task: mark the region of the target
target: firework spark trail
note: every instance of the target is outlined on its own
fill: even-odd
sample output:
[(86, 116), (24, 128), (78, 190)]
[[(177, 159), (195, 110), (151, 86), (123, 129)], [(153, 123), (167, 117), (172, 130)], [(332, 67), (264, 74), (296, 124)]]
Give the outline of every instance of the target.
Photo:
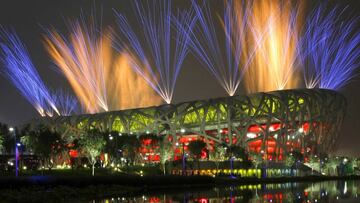
[[(111, 87), (112, 100), (108, 101), (118, 106), (122, 109), (138, 108), (151, 106), (158, 105), (162, 103), (162, 99), (147, 83), (144, 78), (135, 72), (130, 65), (129, 55), (123, 53), (116, 58), (114, 62), (113, 68), (109, 71), (113, 79), (108, 79), (108, 86)], [(121, 97), (123, 99), (117, 99)]]
[[(248, 49), (250, 57), (245, 57), (244, 49), (246, 48), (246, 30), (248, 26), (247, 18), (250, 16), (250, 4), (242, 4), (242, 1), (240, 2), (229, 0), (226, 4), (223, 19), (218, 22), (223, 26), (224, 30), (223, 34), (224, 42), (221, 42), (221, 35), (216, 30), (216, 23), (211, 14), (211, 10), (209, 6), (206, 2), (202, 5), (198, 5), (195, 1), (192, 1), (193, 9), (196, 16), (188, 23), (184, 24), (178, 23), (177, 28), (186, 34), (187, 33), (189, 44), (196, 56), (216, 79), (230, 96), (234, 95), (248, 67), (248, 62), (252, 60), (250, 48), (249, 51)], [(226, 50), (225, 57), (222, 50)], [(220, 44), (224, 43), (224, 47)]]
[(343, 13), (347, 11), (347, 8), (344, 9), (337, 7), (327, 12), (324, 5), (322, 5), (314, 10), (306, 22), (307, 29), (302, 40), (301, 41), (302, 61), (304, 69), (304, 78), (307, 88), (321, 88), (338, 90), (344, 87), (350, 80), (356, 76), (355, 70), (360, 67), (360, 30), (357, 28), (360, 21), (359, 17), (345, 17)]
[(79, 109), (78, 105), (78, 101), (75, 96), (72, 95), (60, 89), (61, 90), (54, 91), (52, 94), (53, 101), (54, 101), (59, 111), (62, 116), (70, 116), (70, 115), (78, 113)]
[[(117, 21), (121, 36), (118, 36), (115, 46), (119, 52), (126, 52), (129, 56), (130, 63), (133, 69), (140, 74), (151, 87), (169, 104), (172, 99), (177, 78), (183, 62), (187, 54), (187, 38), (183, 32), (176, 32), (174, 37), (172, 33), (172, 22), (171, 1), (164, 0), (150, 5), (148, 1), (144, 6), (138, 1), (134, 1), (135, 12), (138, 26), (141, 27), (141, 35), (136, 33), (125, 16), (115, 11)], [(181, 18), (184, 20), (190, 21), (190, 18)], [(147, 42), (142, 43), (143, 39)]]
[(28, 52), (25, 46), (14, 31), (1, 28), (1, 41), (0, 46), (1, 50), (1, 60), (4, 66), (3, 73), (13, 84), (19, 91), (35, 108), (41, 116), (52, 116), (51, 112), (55, 111), (58, 115), (59, 113), (55, 104), (47, 88), (41, 79), (36, 69), (31, 60)]
[(251, 25), (249, 26), (251, 39), (249, 44), (257, 46), (256, 52), (250, 68), (249, 67), (245, 77), (245, 83), (246, 89), (249, 93), (254, 92), (279, 90), (289, 88), (298, 88), (300, 75), (298, 68), (300, 66), (298, 63), (299, 54), (297, 49), (298, 43), (298, 33), (300, 29), (302, 9), (303, 7), (300, 3), (292, 6), (291, 1), (273, 1), (254, 1), (253, 8), (253, 14), (249, 20)]
[(129, 57), (124, 57), (123, 53), (116, 54), (112, 47), (112, 37), (110, 37), (110, 31), (106, 30), (103, 31), (99, 24), (95, 24), (95, 15), (93, 14), (88, 22), (83, 16), (80, 21), (69, 22), (69, 27), (70, 35), (69, 39), (59, 33), (55, 29), (47, 30), (47, 35), (45, 38), (45, 45), (50, 55), (57, 66), (66, 77), (75, 93), (85, 112), (90, 113), (97, 113), (102, 111), (144, 107), (161, 104), (159, 98), (149, 86), (142, 80), (140, 75), (133, 71), (127, 71)]
[(103, 37), (103, 33), (93, 18), (91, 19), (89, 24), (83, 17), (81, 19), (68, 23), (70, 35), (69, 39), (58, 33), (55, 29), (47, 30), (47, 37), (45, 37), (45, 42), (47, 50), (57, 66), (59, 67), (69, 82), (82, 105), (88, 113), (96, 113), (102, 111), (108, 111), (109, 109), (107, 101), (106, 89), (105, 66), (104, 57)]

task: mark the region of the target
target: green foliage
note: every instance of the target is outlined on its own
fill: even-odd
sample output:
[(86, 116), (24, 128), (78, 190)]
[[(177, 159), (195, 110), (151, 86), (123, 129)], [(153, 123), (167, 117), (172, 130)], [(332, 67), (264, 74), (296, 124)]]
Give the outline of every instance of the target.
[(174, 151), (171, 143), (167, 141), (166, 137), (164, 137), (161, 142), (160, 145), (160, 162), (163, 168), (164, 175), (166, 172), (166, 162), (170, 160), (171, 160), (172, 156), (173, 158)]
[(346, 175), (350, 175), (354, 174), (354, 167), (352, 159), (350, 162), (349, 160), (346, 164), (345, 162), (344, 171)]
[(339, 159), (335, 157), (331, 157), (331, 159), (330, 157), (326, 166), (328, 169), (330, 174), (332, 175), (336, 175), (336, 170), (340, 163), (340, 160)]
[(355, 159), (354, 158), (353, 163), (354, 168), (360, 169), (360, 159)]
[(19, 134), (17, 138), (20, 138), (20, 142), (25, 146), (26, 150), (32, 152), (38, 156), (42, 160), (42, 165), (51, 168), (53, 167), (53, 163), (52, 158), (64, 152), (65, 148), (65, 144), (61, 138), (60, 134), (51, 130), (51, 129), (43, 125), (39, 125), (32, 129), (28, 126), (24, 128), (21, 132), (21, 136)]
[(256, 169), (257, 167), (258, 169), (258, 166), (262, 163), (263, 159), (262, 160), (262, 155), (258, 153), (252, 153), (250, 154), (251, 160), (252, 162)]
[(226, 153), (226, 149), (225, 145), (216, 145), (218, 146), (214, 146), (214, 150), (209, 153), (209, 158), (210, 160), (215, 162), (216, 168), (219, 169), (220, 162), (225, 161), (226, 157), (225, 158)]
[(37, 126), (37, 129), (35, 130), (28, 131), (27, 134), (22, 136), (21, 139), (22, 143), (29, 149), (32, 149), (35, 154), (36, 154), (44, 159), (50, 158), (52, 156), (50, 155), (58, 154), (61, 150), (63, 148), (63, 144), (61, 140), (62, 140), (59, 134), (50, 130), (50, 129), (44, 126)]
[(236, 159), (240, 159), (240, 161), (248, 161), (248, 155), (245, 149), (239, 146), (235, 145), (231, 145), (231, 146), (227, 148), (226, 155), (229, 159), (234, 157)]
[(32, 151), (33, 139), (29, 136), (31, 135), (26, 134), (28, 135), (25, 135), (21, 136), (20, 141), (22, 144), (23, 145), (25, 146), (27, 150)]
[(0, 151), (1, 153), (4, 149), (4, 144), (3, 146), (4, 142), (5, 139), (3, 134), (0, 134)]
[(160, 144), (160, 160), (163, 165), (166, 161), (167, 161), (171, 159), (173, 157), (174, 151), (171, 143), (166, 140), (166, 138), (164, 138)]
[(294, 156), (290, 154), (286, 156), (285, 161), (285, 163), (284, 161), (286, 167), (290, 168), (293, 167), (294, 163), (295, 165), (296, 160)]
[(13, 134), (9, 132), (9, 126), (5, 124), (0, 123), (0, 135), (3, 139), (2, 140), (2, 150), (6, 153), (10, 153), (12, 152), (14, 148), (15, 142)]
[(86, 154), (89, 160), (92, 164), (95, 164), (96, 160), (96, 159), (101, 153), (106, 143), (104, 139), (99, 132), (95, 130), (90, 130), (86, 135), (81, 137), (79, 141), (79, 144), (81, 148)]
[(116, 152), (118, 148), (118, 132), (113, 131), (111, 132), (97, 132), (98, 135), (103, 137), (105, 141), (105, 144), (103, 152), (112, 155), (109, 157), (114, 157), (116, 156)]
[(225, 161), (226, 151), (226, 147), (222, 145), (218, 145), (214, 147), (214, 150), (209, 153), (209, 159), (212, 161), (218, 162), (221, 161)]
[(295, 150), (291, 152), (291, 156), (293, 156), (296, 162), (297, 161), (302, 162), (304, 159), (304, 157), (302, 153), (298, 151)]
[(315, 164), (319, 163), (319, 159), (320, 160), (316, 155), (312, 155), (310, 156), (309, 157), (309, 163), (311, 164)]

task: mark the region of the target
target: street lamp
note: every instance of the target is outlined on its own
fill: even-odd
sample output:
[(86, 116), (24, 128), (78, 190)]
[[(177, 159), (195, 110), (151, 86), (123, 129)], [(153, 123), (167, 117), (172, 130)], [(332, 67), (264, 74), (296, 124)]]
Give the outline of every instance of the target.
[(19, 153), (18, 148), (20, 145), (20, 143), (18, 143), (16, 137), (16, 133), (13, 127), (10, 127), (9, 130), (9, 132), (13, 134), (15, 142), (15, 176), (18, 177), (18, 163)]

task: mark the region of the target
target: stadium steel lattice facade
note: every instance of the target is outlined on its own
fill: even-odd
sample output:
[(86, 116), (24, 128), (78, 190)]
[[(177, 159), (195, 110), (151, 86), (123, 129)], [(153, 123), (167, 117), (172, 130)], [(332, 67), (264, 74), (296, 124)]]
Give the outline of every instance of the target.
[(346, 109), (346, 100), (342, 95), (332, 90), (318, 89), (300, 89), (296, 90), (286, 90), (255, 94), (244, 96), (237, 96), (189, 102), (145, 108), (108, 112), (91, 115), (82, 115), (66, 117), (58, 117), (45, 119), (47, 124), (60, 129), (67, 129), (68, 133), (95, 128), (103, 132), (117, 131), (119, 135), (127, 134), (136, 136), (146, 134), (151, 134), (171, 137), (176, 134), (178, 139), (172, 139), (174, 146), (176, 142), (187, 143), (192, 140), (201, 139), (205, 141), (210, 149), (217, 144), (231, 143), (242, 146), (250, 152), (262, 153), (270, 159), (279, 160), (283, 159), (283, 154), (293, 150), (298, 150), (304, 153), (315, 153), (328, 152), (334, 149)]

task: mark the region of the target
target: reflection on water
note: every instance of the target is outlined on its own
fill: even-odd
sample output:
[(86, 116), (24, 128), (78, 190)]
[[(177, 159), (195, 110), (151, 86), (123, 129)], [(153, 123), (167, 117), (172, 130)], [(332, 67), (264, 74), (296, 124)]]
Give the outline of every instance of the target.
[(297, 183), (275, 184), (236, 186), (226, 187), (217, 187), (210, 189), (191, 189), (180, 191), (155, 191), (144, 194), (122, 197), (115, 197), (103, 200), (95, 200), (91, 202), (103, 203), (112, 202), (129, 202), (150, 203), (163, 202), (167, 203), (188, 202), (210, 203), (231, 202), (240, 202), (259, 203), (266, 202), (283, 203), (290, 202), (303, 203), (340, 202), (360, 202), (358, 195), (360, 192), (360, 181), (327, 181), (329, 182), (305, 183)]

